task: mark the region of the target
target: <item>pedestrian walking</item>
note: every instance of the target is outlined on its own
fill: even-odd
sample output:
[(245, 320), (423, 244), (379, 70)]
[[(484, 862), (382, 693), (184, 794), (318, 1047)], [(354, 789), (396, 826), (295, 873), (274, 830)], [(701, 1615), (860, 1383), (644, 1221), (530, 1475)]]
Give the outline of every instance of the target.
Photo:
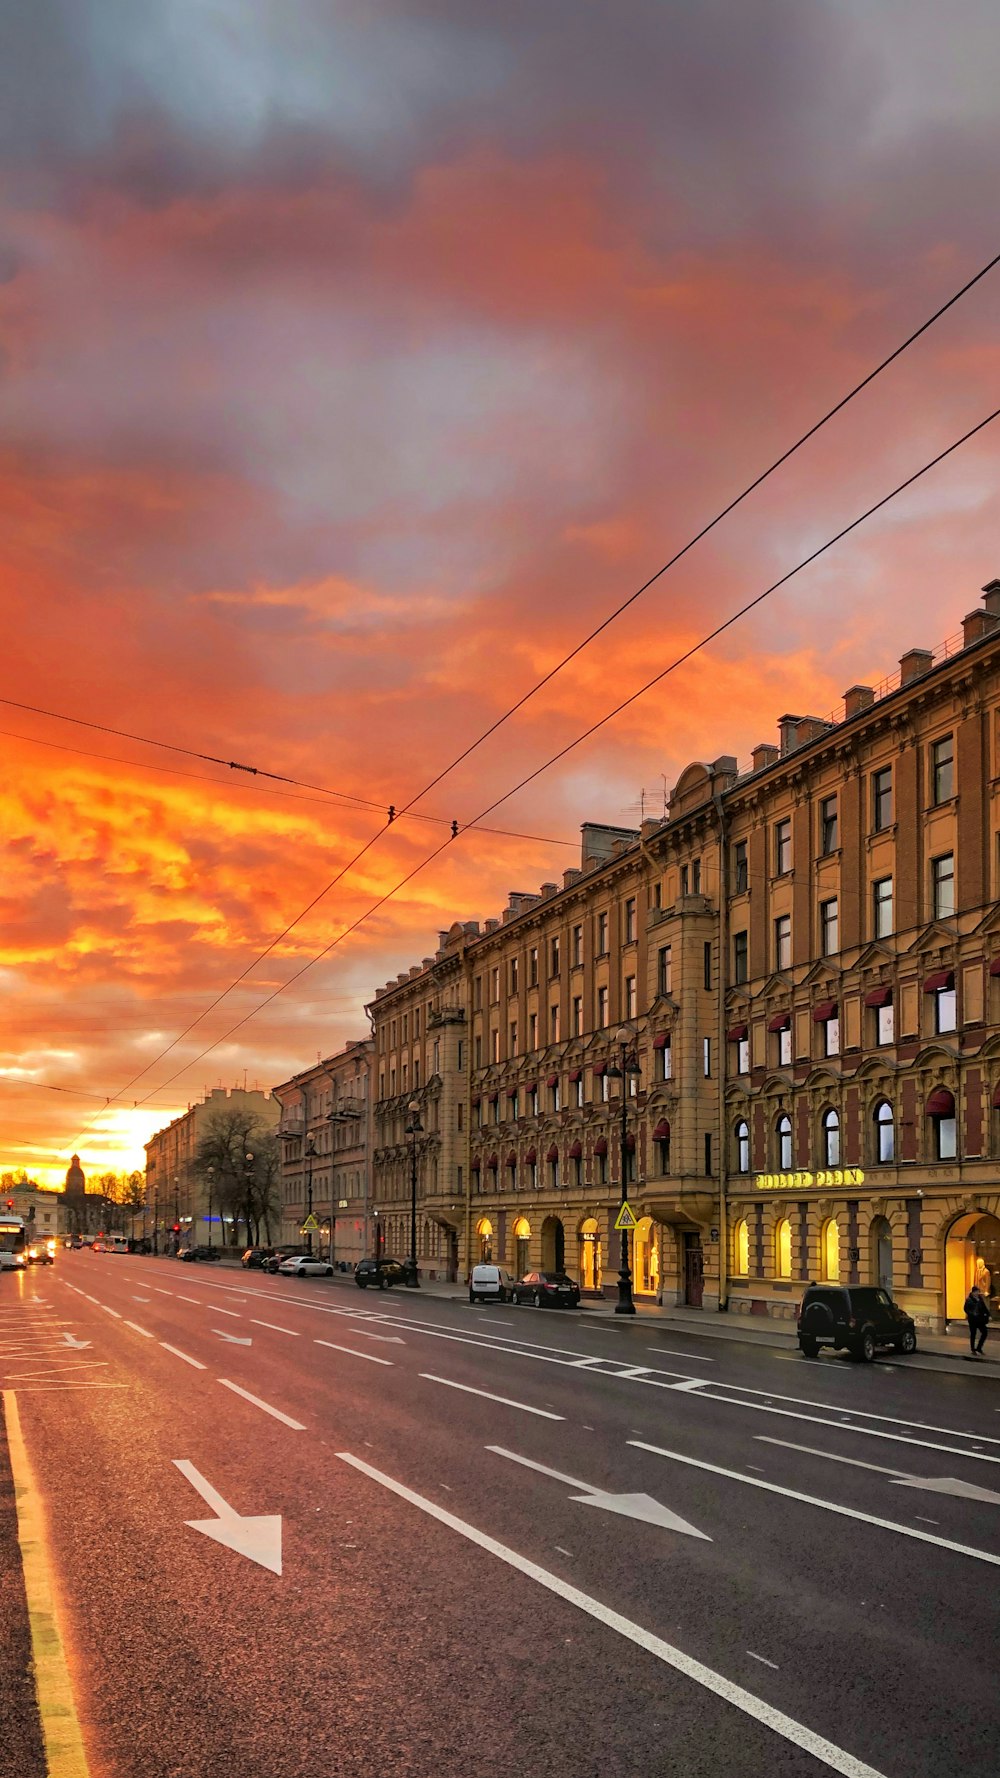
[(983, 1356), (983, 1350), (988, 1334), (988, 1325), (991, 1317), (988, 1304), (978, 1286), (973, 1286), (964, 1304), (964, 1312), (968, 1321), (971, 1353), (974, 1356)]

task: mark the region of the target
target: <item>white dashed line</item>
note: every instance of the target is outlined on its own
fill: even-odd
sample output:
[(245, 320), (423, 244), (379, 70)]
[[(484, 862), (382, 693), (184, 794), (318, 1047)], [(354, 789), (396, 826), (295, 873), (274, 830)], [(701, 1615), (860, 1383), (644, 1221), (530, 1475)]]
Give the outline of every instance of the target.
[(255, 1325), (269, 1329), (273, 1331), (278, 1331), (293, 1337), (300, 1337), (298, 1330), (290, 1330), (284, 1327), (261, 1320), (250, 1318), (253, 1325)]
[(151, 1338), (155, 1337), (150, 1331), (129, 1320), (125, 1319), (123, 1324), (144, 1337)]
[(367, 1361), (391, 1367), (393, 1362), (369, 1353), (360, 1351), (320, 1339), (315, 1339), (314, 1343), (346, 1354)]
[(467, 1385), (426, 1373), (419, 1373), (421, 1378), (467, 1393), (541, 1417), (555, 1421), (561, 1421), (565, 1418), (558, 1414)]
[(184, 1361), (193, 1367), (202, 1370), (208, 1369), (206, 1365), (164, 1341), (160, 1341), (161, 1347)]
[(218, 1379), (220, 1384), (292, 1429), (301, 1431), (306, 1429), (303, 1423), (298, 1422), (238, 1385), (226, 1379)]

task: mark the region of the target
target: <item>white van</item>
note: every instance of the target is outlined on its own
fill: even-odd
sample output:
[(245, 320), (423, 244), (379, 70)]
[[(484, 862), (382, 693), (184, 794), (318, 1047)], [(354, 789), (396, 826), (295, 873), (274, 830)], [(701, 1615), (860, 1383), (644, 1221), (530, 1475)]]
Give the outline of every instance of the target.
[(117, 1254), (128, 1254), (129, 1250), (127, 1237), (122, 1236), (105, 1237), (104, 1246), (106, 1252)]
[(514, 1280), (505, 1270), (493, 1264), (480, 1264), (473, 1268), (470, 1279), (469, 1292), (469, 1300), (472, 1305), (481, 1300), (506, 1302), (511, 1300), (511, 1294)]

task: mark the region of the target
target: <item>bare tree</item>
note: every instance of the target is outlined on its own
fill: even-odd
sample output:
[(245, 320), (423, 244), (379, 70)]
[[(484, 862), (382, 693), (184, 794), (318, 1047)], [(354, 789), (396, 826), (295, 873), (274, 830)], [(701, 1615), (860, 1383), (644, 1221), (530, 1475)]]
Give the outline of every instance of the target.
[(259, 1243), (262, 1223), (269, 1241), (271, 1220), (277, 1213), (278, 1146), (275, 1134), (252, 1113), (238, 1107), (216, 1110), (207, 1121), (193, 1163), (195, 1175), (204, 1186), (211, 1179), (213, 1200), (225, 1222), (230, 1221), (230, 1245), (239, 1246), (240, 1223), (244, 1224), (247, 1246)]

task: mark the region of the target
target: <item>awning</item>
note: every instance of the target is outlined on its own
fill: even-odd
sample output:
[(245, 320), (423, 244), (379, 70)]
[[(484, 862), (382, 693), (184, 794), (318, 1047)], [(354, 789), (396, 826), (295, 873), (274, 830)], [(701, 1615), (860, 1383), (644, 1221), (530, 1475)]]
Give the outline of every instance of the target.
[(583, 1071), (580, 1067), (570, 1072), (569, 1079), (570, 1083), (574, 1084), (580, 1081), (583, 1077)]
[(876, 1008), (891, 1004), (892, 1000), (892, 987), (883, 986), (868, 991), (864, 997), (864, 1006)]
[(597, 1156), (606, 1156), (608, 1149), (607, 1139), (601, 1136), (595, 1144), (595, 1149), (594, 1151)]
[(529, 1094), (537, 1090), (537, 1080), (532, 1080), (524, 1083), (524, 1091)]
[(670, 1125), (668, 1119), (661, 1119), (655, 1127), (652, 1133), (652, 1139), (659, 1142), (664, 1141), (668, 1141), (670, 1137)]
[(488, 1097), (491, 1105), (497, 1104), (499, 1099), (499, 1092), (495, 1090), (490, 1093)]
[(824, 1023), (836, 1017), (838, 1004), (836, 1000), (830, 1000), (816, 1004), (812, 1011), (812, 1020), (816, 1023)]
[(655, 1036), (652, 1046), (654, 1050), (662, 1050), (670, 1047), (670, 1033), (660, 1033)]
[(734, 1026), (730, 1028), (727, 1035), (730, 1042), (738, 1042), (746, 1039), (748, 1035), (748, 1026), (745, 1022)]
[(568, 1152), (568, 1157), (572, 1160), (578, 1160), (582, 1158), (583, 1151), (581, 1141), (575, 1141), (571, 1146)]
[(527, 1164), (532, 1164), (536, 1163), (537, 1155), (535, 1148), (531, 1147), (527, 1152), (524, 1158)]
[(630, 1132), (626, 1135), (625, 1145), (627, 1153), (634, 1153), (636, 1144), (634, 1133)]
[(609, 1064), (606, 1062), (601, 1062), (594, 1065), (593, 1073), (595, 1078), (603, 1077), (608, 1071)]
[(480, 1158), (476, 1157), (471, 1162), (471, 1170), (478, 1173), (481, 1169), (481, 1162)]
[(944, 989), (952, 989), (954, 985), (954, 970), (939, 970), (926, 978), (923, 985), (923, 992), (928, 993), (934, 992)]
[(990, 965), (989, 974), (994, 977), (1000, 975), (1000, 956), (996, 956), (992, 961)]
[(546, 1159), (548, 1163), (557, 1162), (559, 1157), (558, 1147), (553, 1143), (549, 1148), (546, 1155)]
[(471, 1099), (472, 1109), (475, 1109), (479, 1107), (481, 1103), (481, 1095), (477, 1095)]
[(955, 1104), (953, 1095), (947, 1088), (939, 1087), (931, 1093), (926, 1103), (926, 1114), (930, 1116), (951, 1117), (955, 1116)]
[(791, 1021), (791, 1015), (788, 1011), (775, 1014), (770, 1020), (767, 1028), (769, 1032), (777, 1032), (789, 1028)]
[(549, 1089), (556, 1088), (559, 1084), (559, 1077), (558, 1073), (552, 1073), (547, 1078), (546, 1084)]
[(512, 1100), (516, 1100), (518, 1095), (519, 1089), (516, 1083), (510, 1086), (506, 1089), (507, 1097)]
[(505, 1165), (509, 1168), (516, 1168), (517, 1162), (517, 1158), (516, 1151), (511, 1151), (507, 1154)]
[(493, 1171), (496, 1171), (498, 1164), (498, 1157), (496, 1152), (493, 1152), (489, 1157), (487, 1163), (488, 1168)]

